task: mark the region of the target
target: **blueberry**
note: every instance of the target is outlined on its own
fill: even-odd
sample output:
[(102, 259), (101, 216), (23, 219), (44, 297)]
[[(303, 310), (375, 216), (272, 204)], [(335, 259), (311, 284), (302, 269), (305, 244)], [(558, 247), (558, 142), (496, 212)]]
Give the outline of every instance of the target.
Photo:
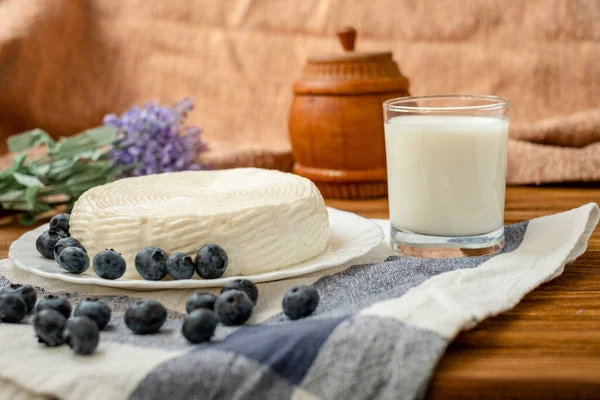
[(197, 309), (205, 309), (214, 310), (214, 306), (217, 298), (214, 294), (206, 292), (201, 292), (199, 293), (195, 293), (187, 300), (186, 305), (186, 310), (188, 314)]
[(320, 298), (318, 291), (314, 287), (304, 285), (295, 287), (287, 291), (283, 299), (282, 305), (284, 313), (291, 319), (294, 320), (308, 316), (317, 308)]
[(179, 252), (173, 254), (169, 256), (166, 262), (166, 267), (169, 275), (175, 280), (190, 279), (193, 277), (195, 270), (194, 263), (191, 258), (184, 253)]
[(68, 237), (66, 238), (62, 238), (57, 241), (54, 247), (53, 253), (54, 255), (54, 259), (58, 262), (58, 258), (60, 254), (65, 248), (70, 247), (77, 247), (85, 251), (86, 251), (82, 244), (77, 240), (74, 238)]
[(126, 311), (125, 318), (125, 323), (130, 330), (139, 335), (152, 334), (158, 332), (167, 319), (167, 312), (163, 305), (156, 301), (151, 299), (136, 302)]
[(52, 217), (49, 223), (50, 228), (53, 229), (58, 229), (62, 231), (68, 236), (69, 236), (70, 225), (69, 226), (70, 219), (70, 215), (68, 214), (59, 214)]
[(8, 293), (0, 295), (0, 321), (8, 323), (17, 323), (21, 322), (27, 313), (27, 305), (25, 301), (21, 295), (16, 293)]
[(68, 237), (63, 231), (54, 229), (50, 229), (43, 232), (36, 240), (36, 248), (39, 253), (44, 257), (50, 259), (54, 259), (54, 248), (57, 242), (62, 238)]
[(33, 323), (34, 329), (40, 343), (43, 343), (51, 347), (62, 345), (64, 341), (63, 333), (67, 323), (67, 319), (65, 316), (53, 309), (43, 309), (38, 312), (35, 317)]
[(191, 312), (185, 320), (182, 326), (182, 335), (191, 343), (196, 344), (208, 341), (213, 335), (218, 323), (218, 319), (213, 311), (206, 309), (198, 309)]
[(33, 311), (35, 304), (37, 300), (37, 294), (33, 288), (33, 287), (28, 285), (24, 286), (19, 284), (11, 284), (10, 286), (2, 288), (0, 291), (0, 294), (4, 294), (15, 293), (21, 295), (27, 306), (27, 313)]
[(165, 252), (156, 247), (146, 247), (137, 254), (134, 261), (136, 269), (143, 279), (155, 281), (162, 280), (167, 274), (166, 262), (167, 256)]
[(221, 290), (221, 294), (222, 293), (229, 290), (240, 290), (246, 293), (252, 301), (255, 306), (258, 298), (258, 289), (254, 283), (246, 279), (237, 279), (226, 283)]
[(93, 320), (97, 325), (99, 330), (103, 330), (109, 322), (111, 317), (111, 310), (106, 304), (99, 300), (89, 298), (82, 301), (75, 309), (73, 314), (75, 317), (84, 316), (89, 318)]
[(200, 277), (207, 279), (215, 279), (221, 277), (224, 273), (228, 264), (228, 257), (225, 251), (220, 246), (213, 244), (209, 244), (204, 246), (197, 252), (195, 260), (195, 268)]
[(215, 311), (220, 321), (224, 324), (229, 326), (242, 325), (249, 319), (252, 313), (253, 304), (252, 301), (247, 294), (239, 290), (228, 290), (221, 294), (217, 299), (215, 305)]
[(62, 314), (65, 318), (69, 318), (71, 314), (71, 306), (67, 300), (63, 298), (50, 295), (39, 301), (35, 309), (35, 312), (38, 313), (45, 309), (52, 309)]
[(89, 267), (90, 261), (86, 251), (80, 248), (76, 247), (68, 247), (61, 251), (58, 260), (58, 265), (68, 272), (75, 274), (80, 274), (86, 271)]
[(107, 249), (96, 254), (93, 260), (93, 269), (99, 277), (106, 279), (114, 280), (123, 276), (126, 270), (126, 263), (123, 257), (113, 249)]
[(80, 355), (90, 355), (94, 353), (99, 343), (99, 330), (97, 324), (91, 319), (85, 316), (77, 316), (68, 320), (63, 334), (64, 339), (74, 352)]

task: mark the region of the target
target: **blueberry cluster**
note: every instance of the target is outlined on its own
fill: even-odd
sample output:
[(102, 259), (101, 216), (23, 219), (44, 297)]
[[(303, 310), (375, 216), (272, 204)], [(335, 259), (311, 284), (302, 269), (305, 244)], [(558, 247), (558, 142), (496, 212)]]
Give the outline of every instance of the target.
[[(247, 279), (236, 279), (225, 284), (218, 297), (208, 292), (201, 292), (193, 294), (188, 300), (186, 304), (187, 317), (182, 325), (182, 333), (187, 340), (192, 343), (200, 343), (210, 340), (219, 322), (228, 326), (234, 326), (243, 325), (251, 316), (259, 294), (256, 285)], [(284, 314), (293, 320), (309, 316), (317, 308), (319, 301), (319, 295), (316, 289), (310, 286), (298, 286), (291, 289), (285, 294), (282, 304)]]
[[(138, 252), (134, 260), (136, 269), (143, 279), (155, 281), (164, 279), (168, 275), (174, 280), (191, 279), (196, 271), (202, 279), (213, 279), (220, 278), (224, 273), (228, 264), (228, 257), (223, 248), (214, 244), (209, 244), (204, 246), (198, 251), (194, 260), (184, 253), (178, 252), (168, 255), (162, 250), (156, 247), (147, 247)], [(53, 217), (50, 221), (50, 228), (39, 236), (36, 241), (36, 249), (43, 257), (56, 260), (59, 266), (69, 273), (80, 274), (86, 271), (90, 265), (90, 260), (85, 248), (77, 239), (70, 237), (69, 228), (69, 214), (60, 214)], [(115, 249), (107, 249), (95, 254), (92, 263), (94, 271), (99, 277), (112, 280), (118, 279), (123, 276), (126, 270), (126, 261)]]
[(77, 355), (90, 355), (95, 352), (100, 340), (100, 331), (104, 329), (110, 320), (111, 310), (106, 304), (98, 300), (89, 298), (80, 302), (73, 312), (70, 303), (64, 298), (51, 295), (40, 300), (35, 309), (35, 314), (33, 322), (33, 326), (39, 342), (49, 347), (55, 347), (67, 343)]
[[(49, 221), (50, 229), (42, 233), (36, 240), (36, 250), (44, 257), (55, 260), (59, 266), (69, 273), (80, 274), (88, 270), (90, 263), (90, 259), (85, 248), (77, 239), (70, 237), (69, 226), (70, 215), (66, 214), (58, 214)], [(98, 253), (93, 260), (93, 268), (97, 275), (105, 279), (118, 279), (125, 273), (126, 267), (125, 261), (121, 255), (112, 249), (108, 249)]]
[(164, 251), (157, 247), (147, 247), (141, 250), (136, 256), (134, 261), (136, 270), (143, 279), (155, 281), (162, 280), (168, 275), (175, 280), (186, 279), (191, 279), (196, 271), (202, 279), (213, 279), (220, 278), (224, 273), (228, 264), (228, 257), (226, 253), (220, 246), (213, 244), (209, 244), (202, 247), (196, 254), (195, 260), (183, 253), (178, 252), (168, 256)]
[(258, 298), (258, 290), (255, 284), (245, 279), (237, 279), (227, 283), (222, 289), (218, 297), (211, 293), (201, 292), (193, 294), (186, 303), (186, 310), (188, 314), (182, 326), (182, 335), (190, 342), (195, 344), (210, 340), (219, 322), (229, 326), (243, 325), (249, 319)]
[[(221, 290), (219, 296), (206, 292), (195, 293), (186, 301), (186, 310), (188, 314), (181, 327), (182, 334), (192, 345), (209, 341), (213, 335), (219, 322), (227, 326), (237, 326), (245, 324), (251, 316), (258, 299), (259, 293), (255, 284), (247, 279), (236, 279), (227, 283)], [(144, 335), (158, 332), (166, 320), (167, 314), (166, 310), (161, 304), (154, 300), (145, 300), (134, 303), (127, 311), (125, 317), (125, 323), (133, 333)], [(319, 301), (319, 294), (315, 288), (310, 286), (298, 286), (291, 289), (285, 294), (282, 304), (284, 313), (293, 320), (309, 316), (317, 308)]]
[(103, 330), (110, 319), (110, 309), (102, 302), (90, 299), (84, 301), (79, 304), (71, 317), (71, 306), (66, 299), (50, 295), (37, 302), (37, 294), (31, 286), (24, 286), (16, 284), (0, 289), (0, 321), (4, 323), (20, 323), (29, 313), (34, 312), (33, 325), (38, 341), (50, 347), (59, 346), (66, 343), (72, 348), (75, 353), (82, 355), (90, 355), (94, 353), (99, 343), (99, 330)]
[(49, 229), (41, 234), (36, 241), (36, 249), (43, 257), (55, 260), (60, 267), (73, 274), (80, 274), (84, 272), (89, 268), (90, 260), (86, 250), (79, 241), (74, 238), (70, 237), (69, 228), (70, 215), (66, 214), (58, 214), (51, 218), (49, 225)]

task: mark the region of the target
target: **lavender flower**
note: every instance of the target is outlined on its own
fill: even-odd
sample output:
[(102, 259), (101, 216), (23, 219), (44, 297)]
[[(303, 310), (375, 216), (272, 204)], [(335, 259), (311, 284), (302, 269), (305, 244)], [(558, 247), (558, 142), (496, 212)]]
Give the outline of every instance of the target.
[(109, 151), (110, 158), (114, 166), (125, 167), (125, 176), (135, 176), (176, 171), (205, 169), (206, 166), (194, 162), (195, 155), (206, 150), (207, 146), (201, 139), (201, 130), (194, 126), (186, 126), (184, 122), (188, 114), (193, 108), (193, 103), (191, 99), (185, 97), (170, 108), (154, 103), (149, 103), (141, 108), (136, 106), (132, 107), (120, 116), (109, 114), (104, 117), (104, 124), (119, 128), (119, 138), (111, 147)]

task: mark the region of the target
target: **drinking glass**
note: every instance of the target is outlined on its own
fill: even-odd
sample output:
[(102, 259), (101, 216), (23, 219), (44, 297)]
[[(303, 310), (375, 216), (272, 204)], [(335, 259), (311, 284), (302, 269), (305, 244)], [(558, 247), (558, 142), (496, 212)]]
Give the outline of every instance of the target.
[(504, 211), (509, 121), (509, 108), (507, 100), (496, 96), (449, 95), (443, 96), (408, 97), (392, 99), (383, 104), (384, 113), (389, 207), (392, 247), (402, 254), (425, 257), (451, 257), (489, 254), (500, 251), (504, 244)]

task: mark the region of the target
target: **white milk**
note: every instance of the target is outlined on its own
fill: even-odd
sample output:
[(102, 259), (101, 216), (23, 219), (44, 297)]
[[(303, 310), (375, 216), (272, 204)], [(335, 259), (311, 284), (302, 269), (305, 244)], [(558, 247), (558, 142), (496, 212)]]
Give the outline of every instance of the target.
[(462, 116), (437, 116), (404, 116), (392, 118), (385, 125), (388, 183), (391, 223), (395, 228), (426, 235), (449, 236), (469, 236), (489, 233), (503, 227), (508, 131), (509, 121), (497, 118)]

